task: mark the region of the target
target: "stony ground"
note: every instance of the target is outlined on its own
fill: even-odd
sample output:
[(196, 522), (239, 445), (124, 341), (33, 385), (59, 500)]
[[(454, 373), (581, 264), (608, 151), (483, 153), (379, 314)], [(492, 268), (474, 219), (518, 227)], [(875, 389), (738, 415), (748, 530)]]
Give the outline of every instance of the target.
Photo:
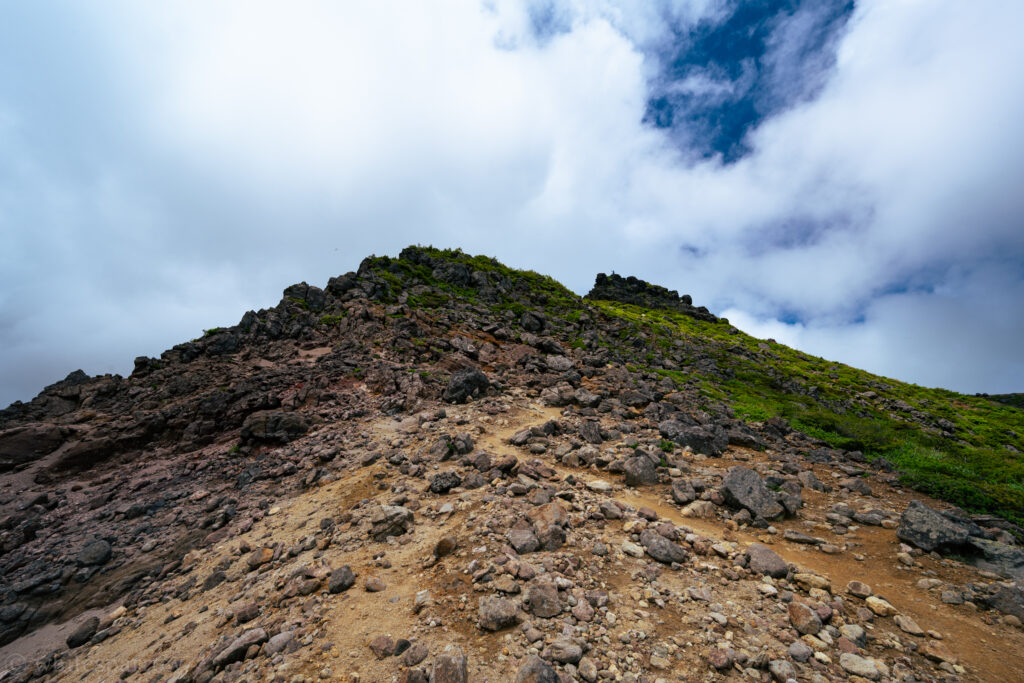
[[(774, 452), (731, 447), (718, 458), (674, 451), (656, 483), (625, 486), (623, 476), (565, 456), (584, 450), (577, 408), (555, 409), (512, 395), (459, 406), (438, 407), (404, 419), (365, 418), (350, 426), (327, 475), (305, 490), (241, 508), (220, 537), (185, 555), (179, 567), (147, 585), (144, 598), (126, 610), (113, 600), (93, 617), (79, 614), (30, 653), (17, 640), (4, 651), (39, 658), (85, 624), (87, 643), (50, 660), (45, 678), (84, 680), (429, 680), (499, 681), (545, 679), (548, 664), (565, 680), (890, 680), (1021, 680), (1024, 638), (1018, 618), (985, 609), (961, 596), (973, 586), (998, 583), (996, 575), (900, 545), (895, 526), (911, 496), (870, 475), (859, 492), (836, 485), (850, 474), (823, 464), (800, 469), (798, 481), (813, 473), (825, 492), (804, 487), (798, 517), (760, 529), (735, 522), (736, 511), (722, 500), (721, 481), (738, 466), (769, 476), (782, 464)], [(654, 430), (590, 446), (612, 462), (661, 440)], [(338, 443), (328, 426), (283, 448), (315, 453)], [(881, 524), (857, 524), (845, 512), (875, 512)], [(509, 442), (530, 426), (541, 428), (521, 447)], [(517, 679), (519, 668), (532, 662), (540, 673)], [(455, 662), (456, 673), (435, 670)]]
[[(901, 488), (889, 462), (826, 447), (777, 418), (750, 424), (699, 395), (700, 373), (715, 370), (693, 349), (650, 345), (596, 310), (552, 312), (545, 292), (515, 294), (520, 283), (496, 271), (472, 271), (413, 249), (409, 258), (451, 287), (474, 287), (480, 300), (427, 308), (447, 291), (417, 284), (395, 293), (393, 275), (367, 268), (332, 280), (326, 291), (296, 284), (275, 309), (247, 314), (239, 325), (175, 347), (156, 359), (139, 358), (131, 377), (73, 375), (0, 413), (0, 681), (56, 680), (173, 682), (284, 681), (741, 681), (1024, 681), (1024, 555), (1012, 524), (990, 516), (969, 515)], [(634, 369), (629, 360), (643, 351), (664, 367), (690, 368), (692, 383)]]

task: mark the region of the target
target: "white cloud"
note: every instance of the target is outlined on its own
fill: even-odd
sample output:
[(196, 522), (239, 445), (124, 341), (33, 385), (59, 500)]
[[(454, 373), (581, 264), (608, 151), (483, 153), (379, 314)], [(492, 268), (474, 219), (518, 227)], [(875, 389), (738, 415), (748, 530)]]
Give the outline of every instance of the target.
[[(25, 397), (72, 369), (129, 371), (131, 356), (156, 352), (211, 326), (235, 322), (244, 310), (274, 304), (282, 287), (299, 279), (321, 284), (370, 253), (395, 253), (410, 242), (460, 247), (554, 275), (582, 293), (597, 270), (632, 273), (679, 290), (762, 332), (768, 330), (824, 355), (911, 380), (973, 390), (1024, 387), (1024, 373), (1007, 341), (1021, 326), (1021, 270), (992, 264), (1024, 260), (1023, 200), (1014, 183), (1024, 175), (1024, 92), (1016, 75), (1024, 50), (1013, 31), (1024, 21), (1024, 6), (1007, 0), (976, 7), (956, 2), (861, 2), (838, 46), (835, 63), (802, 64), (786, 47), (817, 24), (806, 12), (780, 25), (771, 54), (776, 76), (798, 72), (814, 97), (762, 123), (747, 141), (754, 152), (734, 165), (700, 160), (641, 123), (660, 48), (697, 20), (721, 21), (731, 3), (679, 1), (643, 5), (606, 0), (550, 2), (559, 30), (539, 41), (530, 35), (530, 3), (496, 0), (479, 5), (454, 1), (423, 6), (387, 0), (355, 6), (312, 1), (284, 8), (269, 2), (114, 3), (86, 6), (39, 3), (32, 44), (51, 59), (28, 62), (22, 85), (0, 85), (0, 225), (0, 336), (7, 352), (0, 368), (0, 402)], [(708, 97), (729, 95), (712, 73), (679, 86)], [(21, 58), (24, 45), (0, 39), (0, 57)], [(801, 316), (804, 327), (771, 325), (783, 312)], [(986, 353), (962, 353), (968, 343)]]

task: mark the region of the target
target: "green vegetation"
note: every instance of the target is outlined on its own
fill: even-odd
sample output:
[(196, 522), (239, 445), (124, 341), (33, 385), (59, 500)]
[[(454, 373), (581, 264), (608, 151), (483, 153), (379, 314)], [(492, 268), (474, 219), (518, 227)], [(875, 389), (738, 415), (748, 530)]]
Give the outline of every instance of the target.
[(337, 326), (341, 321), (345, 319), (346, 315), (344, 312), (340, 314), (328, 315), (321, 316), (319, 320), (319, 324), (327, 326)]
[[(742, 333), (731, 333), (728, 324), (703, 322), (675, 312), (645, 309), (615, 302), (592, 302), (605, 314), (628, 324), (619, 337), (647, 336), (656, 348), (676, 348), (673, 344), (680, 341), (685, 354), (713, 359), (720, 373), (670, 371), (654, 367), (642, 368), (682, 383), (697, 380), (701, 395), (730, 406), (738, 418), (753, 422), (781, 416), (793, 427), (833, 448), (862, 451), (870, 460), (885, 457), (901, 474), (902, 483), (973, 511), (995, 513), (1017, 523), (1024, 523), (1024, 413), (1009, 401), (1002, 403), (980, 396), (967, 396), (941, 389), (931, 389), (886, 378), (805, 354), (771, 341), (761, 341)], [(651, 363), (651, 354), (634, 350), (633, 357)]]

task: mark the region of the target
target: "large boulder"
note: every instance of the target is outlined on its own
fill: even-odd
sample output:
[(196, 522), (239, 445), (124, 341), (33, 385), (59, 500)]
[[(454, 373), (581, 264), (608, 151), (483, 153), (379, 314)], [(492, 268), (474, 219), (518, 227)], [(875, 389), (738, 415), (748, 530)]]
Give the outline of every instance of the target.
[(659, 431), (663, 437), (673, 442), (680, 447), (688, 447), (695, 452), (711, 456), (720, 455), (727, 447), (729, 443), (728, 432), (714, 425), (700, 425), (694, 426), (686, 425), (676, 420), (667, 420), (659, 424)]
[(722, 490), (726, 503), (732, 506), (745, 509), (757, 517), (768, 520), (776, 518), (782, 515), (784, 511), (783, 507), (778, 503), (773, 492), (769, 490), (759, 475), (751, 469), (741, 466), (734, 466), (728, 472), (722, 481)]
[(897, 533), (897, 538), (928, 552), (955, 552), (966, 547), (970, 536), (969, 529), (965, 526), (952, 521), (933, 509), (918, 501), (911, 501), (901, 518)]
[(647, 455), (639, 454), (628, 459), (623, 465), (623, 469), (625, 477), (625, 483), (629, 486), (635, 487), (656, 484), (659, 480), (654, 462)]
[(485, 374), (474, 368), (467, 368), (455, 372), (451, 377), (442, 395), (443, 401), (454, 403), (464, 403), (472, 397), (482, 395), (490, 386), (490, 382)]

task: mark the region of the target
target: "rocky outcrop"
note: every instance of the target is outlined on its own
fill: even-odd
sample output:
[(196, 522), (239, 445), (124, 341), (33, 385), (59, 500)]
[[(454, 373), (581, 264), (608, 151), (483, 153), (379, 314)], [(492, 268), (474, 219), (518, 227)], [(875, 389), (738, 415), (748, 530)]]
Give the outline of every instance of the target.
[(718, 322), (719, 319), (702, 306), (694, 308), (690, 295), (679, 296), (677, 291), (654, 285), (632, 276), (622, 277), (614, 273), (610, 276), (600, 272), (596, 277), (594, 286), (586, 296), (587, 299), (614, 301), (647, 308), (672, 310), (683, 313), (691, 317), (709, 322)]

